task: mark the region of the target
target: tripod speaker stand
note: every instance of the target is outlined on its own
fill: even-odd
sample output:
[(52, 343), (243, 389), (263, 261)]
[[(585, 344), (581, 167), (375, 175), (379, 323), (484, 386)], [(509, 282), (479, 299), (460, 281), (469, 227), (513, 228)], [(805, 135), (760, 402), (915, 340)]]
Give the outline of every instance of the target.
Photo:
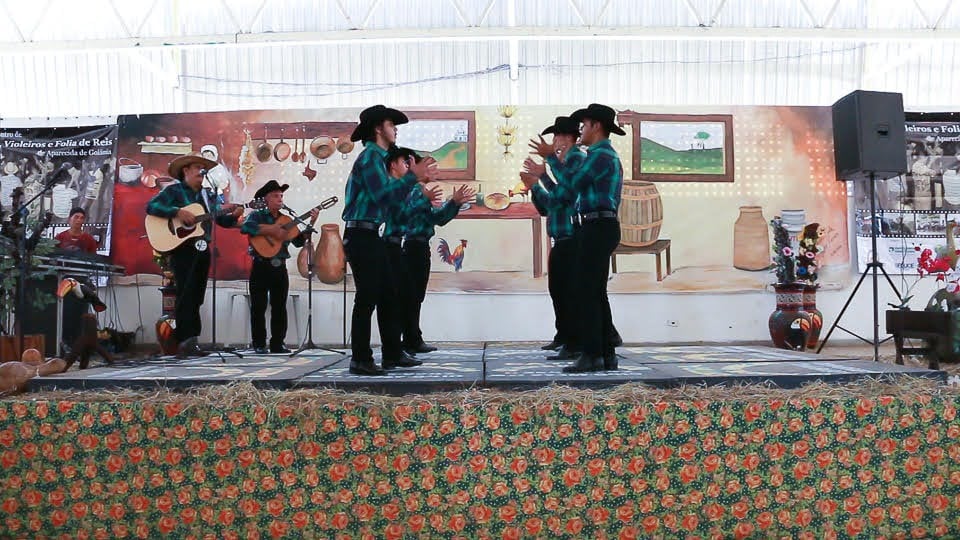
[[(867, 264), (858, 281), (826, 336), (821, 342), (817, 350), (819, 354), (829, 340), (834, 330), (838, 328), (867, 343), (871, 343), (874, 349), (873, 358), (875, 362), (879, 360), (879, 344), (889, 339), (879, 340), (879, 310), (878, 287), (878, 272), (882, 274), (898, 299), (902, 302), (902, 298), (896, 286), (885, 270), (882, 263), (878, 261), (877, 237), (880, 226), (876, 209), (876, 197), (875, 174), (871, 172), (868, 180), (869, 186), (871, 218), (871, 261)], [(873, 331), (872, 341), (840, 325), (842, 318), (869, 273), (872, 278), (872, 297)]]

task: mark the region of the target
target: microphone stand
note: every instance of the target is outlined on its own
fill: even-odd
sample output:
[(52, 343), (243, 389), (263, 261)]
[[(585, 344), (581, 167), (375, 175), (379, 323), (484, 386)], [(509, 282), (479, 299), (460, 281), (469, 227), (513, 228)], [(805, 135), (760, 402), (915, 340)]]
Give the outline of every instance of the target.
[[(23, 319), (25, 315), (26, 301), (26, 278), (29, 267), (29, 256), (27, 252), (27, 238), (29, 206), (45, 194), (54, 184), (59, 175), (67, 168), (65, 163), (45, 182), (41, 190), (32, 198), (28, 201), (21, 203), (11, 216), (11, 219), (17, 219), (20, 231), (19, 238), (15, 239), (16, 243), (19, 269), (16, 315), (14, 329), (20, 353), (21, 355), (24, 349)], [(35, 231), (35, 235), (42, 234), (42, 229)], [(13, 227), (14, 232), (18, 227)], [(56, 343), (55, 347), (60, 346)]]
[[(209, 246), (211, 258), (210, 276), (212, 280), (212, 301), (211, 308), (212, 312), (211, 327), (212, 334), (211, 339), (212, 343), (210, 348), (205, 351), (215, 354), (220, 358), (222, 363), (226, 363), (226, 359), (223, 353), (231, 354), (243, 359), (243, 355), (236, 351), (234, 348), (222, 346), (217, 343), (217, 279), (216, 275), (217, 263), (217, 253), (216, 249), (218, 245), (216, 241), (218, 224), (216, 222), (216, 216), (213, 209), (208, 208), (207, 211), (214, 214), (211, 225), (211, 241)], [(219, 193), (218, 188), (215, 182), (209, 182), (212, 194), (211, 205), (219, 207)], [(208, 184), (206, 171), (203, 171), (204, 184)], [(200, 189), (205, 189), (202, 184)]]
[(313, 341), (312, 331), (313, 327), (312, 322), (312, 294), (313, 290), (312, 285), (315, 265), (314, 262), (315, 253), (313, 248), (312, 235), (317, 232), (312, 225), (307, 223), (300, 219), (292, 209), (284, 205), (283, 209), (289, 212), (294, 222), (305, 225), (304, 233), (308, 233), (304, 249), (308, 249), (308, 262), (307, 266), (308, 270), (308, 302), (307, 333), (299, 348), (288, 356), (293, 357), (307, 350), (320, 350), (345, 355), (345, 352), (318, 346)]

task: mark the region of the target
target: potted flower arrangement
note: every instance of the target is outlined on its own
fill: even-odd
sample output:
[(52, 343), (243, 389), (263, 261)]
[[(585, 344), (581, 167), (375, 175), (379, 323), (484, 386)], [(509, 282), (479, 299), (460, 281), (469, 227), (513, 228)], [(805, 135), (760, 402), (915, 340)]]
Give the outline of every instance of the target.
[(774, 238), (773, 257), (773, 265), (777, 281), (773, 286), (776, 293), (777, 308), (770, 316), (768, 324), (772, 340), (776, 347), (797, 350), (816, 346), (822, 326), (822, 316), (815, 306), (816, 282), (818, 278), (818, 267), (816, 257), (823, 250), (818, 241), (822, 233), (818, 224), (814, 223), (806, 226), (800, 236), (797, 250), (791, 247), (790, 236), (779, 216), (770, 221)]

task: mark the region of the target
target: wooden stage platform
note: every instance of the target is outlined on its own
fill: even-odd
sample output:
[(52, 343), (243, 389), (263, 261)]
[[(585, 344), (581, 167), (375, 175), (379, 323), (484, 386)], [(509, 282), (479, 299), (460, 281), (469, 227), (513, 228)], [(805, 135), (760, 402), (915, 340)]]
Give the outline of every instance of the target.
[(813, 381), (840, 382), (905, 375), (945, 380), (945, 372), (856, 359), (826, 356), (757, 346), (656, 346), (619, 348), (619, 371), (565, 375), (561, 369), (571, 362), (546, 360), (553, 352), (540, 350), (537, 343), (439, 343), (440, 351), (418, 356), (425, 364), (416, 368), (394, 370), (384, 377), (355, 376), (348, 372), (349, 356), (320, 351), (307, 351), (301, 356), (244, 354), (243, 359), (228, 355), (179, 360), (167, 356), (37, 378), (31, 380), (31, 390), (106, 388), (129, 388), (144, 389), (162, 387), (181, 389), (202, 385), (249, 381), (261, 388), (295, 388), (324, 387), (392, 394), (426, 393), (476, 387), (493, 387), (505, 389), (532, 389), (555, 383), (577, 387), (602, 388), (630, 382), (666, 388), (688, 385), (709, 385), (769, 382), (782, 388), (794, 388)]

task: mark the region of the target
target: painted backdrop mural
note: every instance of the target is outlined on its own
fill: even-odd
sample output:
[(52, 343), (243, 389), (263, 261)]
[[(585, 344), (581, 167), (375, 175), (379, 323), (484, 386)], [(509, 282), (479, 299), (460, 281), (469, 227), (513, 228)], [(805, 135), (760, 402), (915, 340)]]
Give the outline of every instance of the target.
[[(826, 288), (846, 282), (848, 263), (845, 186), (835, 181), (829, 107), (719, 107), (643, 110), (628, 105), (615, 107), (627, 136), (613, 137), (634, 195), (626, 194), (620, 218), (624, 226), (654, 232), (654, 218), (661, 222), (652, 240), (669, 240), (654, 245), (671, 263), (670, 273), (661, 260), (661, 280), (657, 280), (652, 247), (618, 256), (610, 287), (611, 292), (706, 291), (741, 291), (762, 289), (775, 280), (768, 267), (770, 246), (766, 223), (784, 210), (803, 210), (790, 213), (795, 226), (816, 222), (824, 227), (821, 281)], [(121, 117), (118, 154), (125, 164), (143, 167), (137, 178), (129, 175), (117, 186), (115, 243), (117, 263), (125, 265), (130, 273), (159, 273), (143, 231), (144, 208), (149, 198), (173, 180), (165, 177), (166, 164), (179, 154), (201, 153), (219, 163), (209, 176), (231, 202), (245, 202), (270, 178), (291, 185), (285, 202), (301, 213), (332, 195), (341, 198), (340, 204), (322, 213), (319, 223), (340, 224), (344, 188), (349, 171), (361, 147), (348, 141), (360, 110), (356, 108), (290, 111), (249, 111)], [(544, 224), (519, 181), (518, 171), (527, 155), (527, 141), (553, 122), (555, 116), (569, 114), (576, 106), (480, 107), (470, 110), (407, 110), (412, 122), (399, 127), (398, 142), (433, 155), (441, 164), (440, 184), (447, 193), (463, 182), (477, 188), (478, 196), (448, 225), (439, 229), (430, 246), (434, 256), (430, 290), (524, 292), (546, 292), (545, 261), (550, 247)], [(236, 230), (218, 234), (218, 278), (245, 279), (249, 265), (245, 241)], [(663, 214), (647, 215), (642, 204), (660, 204)], [(295, 256), (289, 264), (294, 288), (298, 286)], [(339, 284), (316, 286), (337, 289)]]

